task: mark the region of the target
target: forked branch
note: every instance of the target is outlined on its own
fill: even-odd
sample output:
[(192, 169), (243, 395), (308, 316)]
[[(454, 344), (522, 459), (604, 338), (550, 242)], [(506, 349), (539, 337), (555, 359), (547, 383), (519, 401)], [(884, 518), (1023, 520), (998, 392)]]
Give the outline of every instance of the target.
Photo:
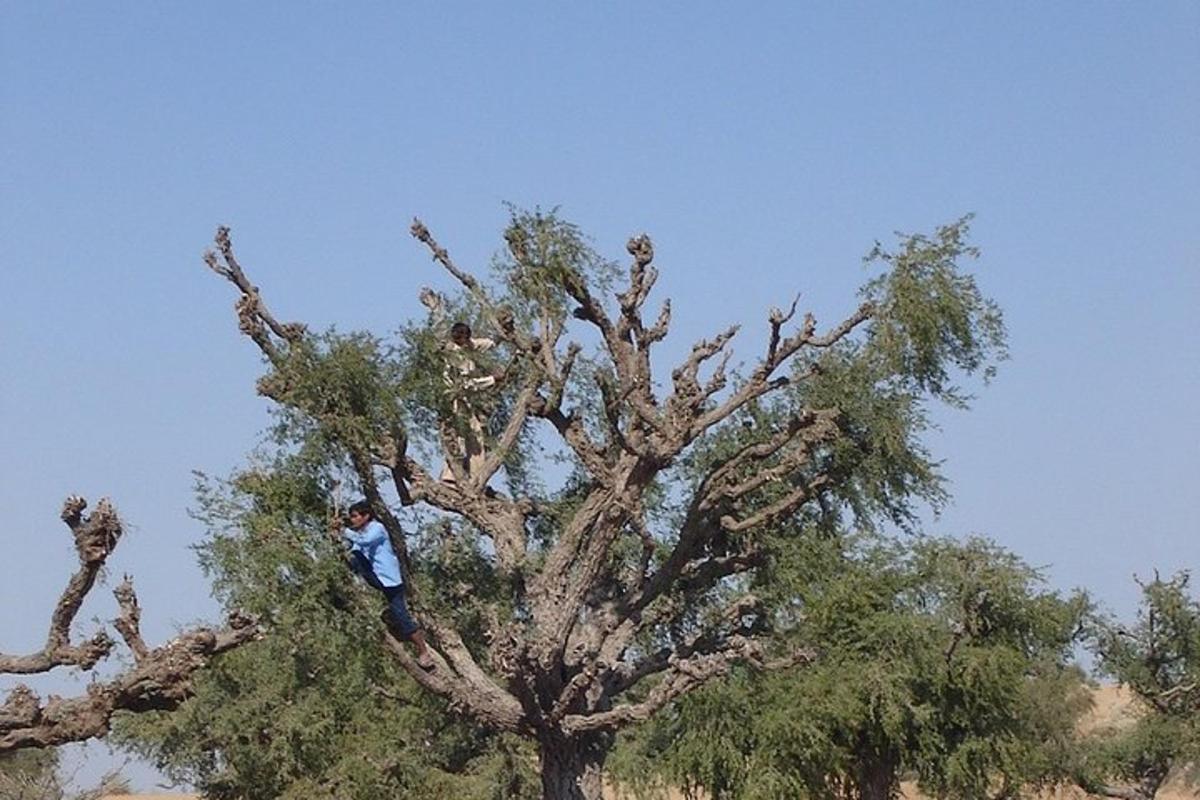
[[(152, 650), (146, 646), (140, 631), (141, 610), (129, 576), (113, 591), (121, 612), (114, 625), (132, 651), (136, 666), (109, 681), (92, 683), (84, 696), (65, 699), (53, 696), (44, 705), (29, 687), (18, 685), (0, 707), (0, 752), (28, 747), (45, 747), (105, 736), (112, 716), (121, 711), (139, 712), (174, 708), (191, 694), (193, 674), (208, 664), (213, 656), (256, 638), (260, 634), (255, 620), (237, 613), (231, 615), (228, 629), (199, 628), (183, 633), (165, 646)], [(71, 532), (80, 566), (68, 583), (53, 612), (47, 642), (40, 652), (25, 656), (0, 655), (0, 674), (42, 674), (62, 665), (90, 670), (113, 648), (113, 640), (103, 631), (78, 646), (70, 643), (70, 627), (90, 590), (121, 538), (124, 527), (108, 499), (101, 500), (92, 514), (84, 514), (88, 503), (75, 495), (65, 501), (61, 516)]]

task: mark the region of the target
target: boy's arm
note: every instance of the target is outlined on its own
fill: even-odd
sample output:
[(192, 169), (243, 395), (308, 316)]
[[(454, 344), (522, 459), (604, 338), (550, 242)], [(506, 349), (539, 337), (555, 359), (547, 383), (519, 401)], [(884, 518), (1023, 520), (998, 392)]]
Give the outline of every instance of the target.
[(377, 520), (373, 520), (360, 531), (355, 532), (355, 542), (364, 547), (374, 547), (384, 543), (390, 544), (386, 530)]
[(469, 378), (466, 383), (467, 387), (472, 390), (478, 390), (493, 387), (496, 383), (496, 376), (492, 375), (486, 375), (484, 376)]

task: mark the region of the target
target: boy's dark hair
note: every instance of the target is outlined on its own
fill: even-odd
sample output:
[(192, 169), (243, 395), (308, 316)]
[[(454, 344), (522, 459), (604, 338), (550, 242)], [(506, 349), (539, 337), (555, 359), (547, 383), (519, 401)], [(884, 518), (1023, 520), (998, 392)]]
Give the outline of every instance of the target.
[(450, 331), (452, 335), (459, 333), (465, 334), (469, 336), (471, 332), (471, 328), (466, 322), (459, 321), (452, 324)]
[(348, 512), (356, 512), (375, 518), (370, 503), (366, 500), (359, 500), (349, 506)]

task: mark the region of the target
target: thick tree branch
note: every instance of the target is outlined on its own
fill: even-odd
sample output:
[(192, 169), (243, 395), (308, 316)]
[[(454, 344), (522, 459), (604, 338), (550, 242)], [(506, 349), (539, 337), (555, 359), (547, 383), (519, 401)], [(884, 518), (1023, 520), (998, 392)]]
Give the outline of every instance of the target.
[[(626, 670), (621, 665), (626, 650), (640, 632), (660, 622), (677, 607), (692, 607), (700, 596), (726, 578), (763, 566), (766, 554), (756, 546), (741, 552), (686, 561), (681, 567), (659, 570), (643, 588), (612, 604), (606, 615), (607, 624), (600, 633), (601, 642), (594, 650), (593, 661), (609, 666), (606, 681)], [(705, 642), (713, 643), (719, 641), (718, 628), (711, 628), (701, 639), (699, 634), (687, 642), (683, 651), (674, 647), (665, 649), (663, 656), (685, 657), (701, 649)], [(742, 616), (742, 609), (757, 602), (751, 595), (729, 603), (724, 621), (735, 622)], [(673, 592), (673, 603), (655, 613), (650, 606), (669, 592)], [(632, 684), (617, 687), (610, 692), (614, 696)], [(646, 673), (661, 671), (661, 667)]]
[(643, 679), (667, 670), (672, 664), (680, 660), (720, 652), (736, 636), (748, 637), (754, 634), (753, 626), (745, 626), (741, 620), (744, 615), (757, 612), (760, 608), (760, 600), (752, 594), (746, 594), (730, 602), (718, 619), (684, 640), (658, 649), (633, 662), (619, 662), (611, 669), (606, 677), (610, 695), (616, 696), (632, 688)]
[(29, 687), (17, 686), (0, 709), (0, 752), (32, 747), (43, 748), (100, 737), (107, 734), (112, 717), (121, 711), (135, 712), (172, 710), (193, 694), (193, 675), (210, 663), (212, 658), (258, 637), (259, 629), (252, 619), (234, 613), (230, 618), (228, 628), (216, 631), (203, 627), (183, 634), (162, 647), (145, 652), (134, 668), (110, 681), (90, 684), (84, 696), (69, 698), (52, 697), (43, 705)]
[(736, 533), (759, 527), (767, 524), (797, 510), (803, 503), (815, 496), (816, 491), (830, 483), (830, 478), (826, 475), (820, 475), (795, 488), (778, 501), (758, 510), (747, 517), (739, 518), (731, 514), (722, 516), (720, 520), (721, 527), (728, 532)]
[(532, 415), (546, 420), (550, 423), (579, 459), (581, 463), (591, 476), (599, 482), (606, 483), (611, 480), (610, 471), (604, 450), (592, 441), (579, 417), (573, 412), (565, 414), (557, 407), (535, 395), (530, 401), (529, 410)]
[[(803, 412), (792, 418), (787, 426), (765, 440), (750, 442), (725, 459), (715, 463), (698, 485), (674, 546), (660, 567), (638, 588), (620, 602), (617, 613), (620, 617), (637, 621), (625, 626), (616, 640), (621, 647), (643, 624), (640, 616), (645, 609), (670, 590), (692, 566), (704, 543), (722, 531), (739, 532), (770, 522), (796, 510), (829, 480), (828, 476), (818, 475), (808, 479), (772, 504), (762, 507), (748, 517), (740, 519), (728, 512), (715, 519), (715, 513), (756, 489), (795, 473), (806, 461), (811, 445), (834, 435), (836, 412)], [(704, 572), (689, 579), (689, 585), (699, 586), (698, 577), (718, 581), (724, 574)], [(791, 449), (770, 469), (760, 466), (763, 461), (778, 456), (786, 447)]]
[(526, 554), (525, 518), (536, 511), (535, 503), (527, 498), (510, 499), (502, 495), (470, 490), (457, 481), (451, 483), (438, 480), (409, 459), (404, 470), (412, 502), (420, 502), (466, 519), (494, 543), (499, 564), (504, 571), (511, 571), (520, 567)]
[(768, 662), (764, 660), (762, 644), (754, 639), (736, 636), (732, 638), (717, 652), (672, 660), (659, 684), (650, 691), (646, 699), (640, 702), (620, 705), (612, 709), (591, 714), (572, 714), (563, 718), (562, 726), (568, 733), (577, 734), (590, 731), (615, 730), (632, 723), (645, 721), (677, 697), (727, 673), (734, 663), (747, 662), (763, 668), (781, 669), (811, 660), (810, 653), (798, 653), (792, 658)]
[(643, 328), (640, 311), (657, 277), (656, 271), (648, 265), (653, 258), (653, 249), (648, 237), (642, 236), (630, 240), (627, 250), (634, 256), (629, 288), (617, 296), (622, 312), (616, 323), (609, 318), (600, 301), (594, 296), (584, 280), (572, 271), (564, 271), (561, 277), (563, 289), (579, 304), (574, 316), (593, 324), (600, 332), (616, 374), (621, 401), (634, 411), (635, 426), (662, 433), (665, 429), (653, 393), (649, 357), (649, 344), (665, 336), (670, 314), (669, 305), (665, 306), (652, 333), (647, 335)]
[[(572, 710), (581, 697), (617, 697), (646, 677), (664, 671), (676, 661), (719, 651), (737, 636), (752, 636), (756, 631), (756, 622), (748, 625), (742, 620), (745, 615), (756, 612), (760, 604), (755, 595), (747, 594), (728, 603), (716, 619), (684, 640), (663, 647), (633, 662), (625, 661), (625, 652), (633, 637), (651, 621), (637, 616), (627, 617), (615, 625), (616, 615), (610, 612), (602, 615), (604, 623), (594, 625), (603, 642), (594, 648), (577, 675), (565, 689), (556, 707), (563, 709), (563, 714)], [(723, 575), (728, 575), (749, 569), (752, 563), (761, 563), (748, 553), (745, 558), (721, 559)], [(691, 605), (694, 597), (686, 588), (681, 603)]]
[[(835, 436), (837, 412), (833, 410), (812, 411), (806, 410), (791, 417), (785, 426), (774, 432), (767, 438), (749, 442), (729, 456), (713, 464), (697, 488), (694, 504), (699, 511), (707, 511), (727, 500), (734, 500), (744, 496), (773, 480), (778, 480), (797, 470), (807, 462), (812, 446)], [(764, 467), (764, 462), (783, 453), (772, 466)]]
[[(689, 427), (695, 414), (711, 394), (700, 386), (698, 376), (701, 365), (716, 355), (724, 352), (729, 343), (737, 334), (739, 326), (733, 325), (711, 340), (702, 340), (694, 345), (688, 359), (673, 371), (672, 376), (675, 389), (673, 394), (666, 403), (679, 415), (690, 412), (688, 416), (676, 421), (684, 431)], [(723, 376), (710, 385), (717, 386), (723, 381), (724, 361), (718, 369), (715, 376)]]
[(525, 723), (524, 711), (519, 701), (489, 678), (476, 663), (458, 634), (450, 627), (436, 622), (427, 616), (422, 616), (422, 621), (434, 636), (442, 652), (431, 647), (429, 651), (435, 665), (433, 670), (423, 670), (408, 649), (388, 633), (385, 638), (388, 648), (411, 676), (426, 689), (446, 699), (454, 710), (467, 715), (493, 729), (507, 731), (520, 731)]
[[(107, 732), (110, 718), (117, 712), (173, 708), (190, 694), (192, 673), (205, 666), (212, 656), (255, 638), (260, 632), (254, 620), (239, 614), (231, 615), (229, 628), (217, 632), (204, 627), (183, 634), (165, 646), (152, 650), (146, 646), (140, 631), (140, 608), (129, 576), (114, 591), (121, 612), (114, 624), (134, 655), (135, 667), (110, 681), (90, 684), (85, 696), (67, 699), (53, 697), (43, 706), (30, 688), (19, 686), (11, 692), (0, 709), (0, 752), (27, 747), (45, 747), (102, 736)], [(80, 645), (69, 644), (70, 627), (98, 575), (122, 537), (123, 525), (108, 499), (101, 500), (90, 516), (84, 513), (88, 503), (75, 495), (65, 501), (61, 516), (72, 533), (80, 567), (67, 585), (53, 613), (46, 645), (41, 652), (27, 656), (0, 656), (0, 673), (15, 674), (42, 673), (63, 665), (91, 669), (110, 652), (113, 642), (105, 632)]]
[(32, 674), (46, 672), (60, 666), (75, 666), (89, 670), (110, 652), (113, 644), (112, 639), (102, 631), (79, 645), (70, 645), (70, 628), (86, 596), (94, 586), (97, 577), (122, 536), (123, 528), (115, 510), (107, 499), (102, 499), (90, 515), (83, 514), (88, 502), (81, 497), (71, 495), (65, 502), (60, 516), (72, 533), (79, 566), (63, 591), (53, 611), (45, 645), (39, 652), (25, 656), (0, 655), (0, 673), (15, 674)]
[(482, 489), (503, 464), (522, 434), (529, 412), (529, 407), (542, 381), (535, 374), (528, 379), (514, 401), (512, 410), (503, 430), (492, 446), (486, 449), (483, 465), (478, 475), (469, 476), (472, 486)]

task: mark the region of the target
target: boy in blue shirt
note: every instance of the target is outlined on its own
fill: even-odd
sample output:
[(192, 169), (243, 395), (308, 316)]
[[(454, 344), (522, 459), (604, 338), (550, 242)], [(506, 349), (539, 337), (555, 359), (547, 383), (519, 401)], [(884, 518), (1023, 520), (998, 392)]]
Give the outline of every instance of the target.
[(417, 652), (417, 662), (424, 670), (432, 670), (435, 665), (429, 653), (424, 632), (410, 615), (405, 602), (405, 591), (400, 563), (391, 545), (386, 529), (375, 519), (369, 503), (362, 499), (349, 507), (349, 528), (343, 529), (343, 536), (348, 543), (351, 568), (369, 584), (384, 594), (387, 599), (391, 627), (403, 638), (413, 642)]

